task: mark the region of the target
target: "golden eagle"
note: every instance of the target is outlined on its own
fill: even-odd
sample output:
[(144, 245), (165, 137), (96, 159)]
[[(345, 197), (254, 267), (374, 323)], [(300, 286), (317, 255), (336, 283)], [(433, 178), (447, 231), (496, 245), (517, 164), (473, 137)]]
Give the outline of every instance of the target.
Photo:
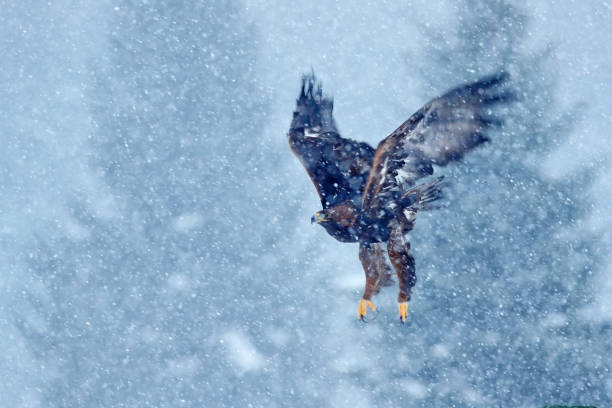
[(405, 234), (413, 229), (417, 212), (431, 207), (430, 203), (441, 198), (442, 176), (416, 186), (416, 181), (433, 173), (433, 165), (443, 166), (488, 140), (485, 131), (502, 123), (491, 111), (493, 105), (513, 99), (513, 94), (504, 85), (508, 77), (508, 73), (502, 72), (456, 88), (429, 102), (380, 142), (376, 149), (365, 143), (341, 137), (332, 114), (334, 100), (322, 94), (322, 87), (313, 74), (303, 76), (301, 90), (288, 135), (289, 145), (306, 169), (319, 194), (323, 208), (314, 215), (311, 221), (322, 225), (330, 235), (342, 242), (359, 242), (359, 257), (365, 272), (366, 282), (358, 313), (359, 319), (366, 317), (368, 307), (375, 310), (371, 299), (382, 287), (392, 283), (391, 272), (384, 255), (385, 243), (388, 255), (399, 281), (399, 312), (401, 321), (405, 322), (412, 288), (416, 282), (414, 257), (409, 253), (410, 245), (405, 239)]

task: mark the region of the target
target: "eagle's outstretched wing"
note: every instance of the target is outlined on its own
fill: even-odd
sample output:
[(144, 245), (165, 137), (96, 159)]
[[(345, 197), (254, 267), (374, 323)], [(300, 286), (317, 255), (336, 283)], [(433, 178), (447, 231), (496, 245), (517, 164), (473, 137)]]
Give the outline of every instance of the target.
[(351, 199), (358, 207), (360, 203), (375, 151), (370, 145), (343, 138), (339, 134), (332, 114), (333, 106), (333, 100), (323, 96), (321, 86), (312, 74), (302, 77), (302, 87), (288, 135), (290, 147), (303, 164), (318, 192), (324, 209)]
[(425, 105), (378, 145), (363, 196), (362, 209), (374, 218), (381, 209), (392, 209), (402, 205), (398, 202), (418, 179), (433, 173), (433, 164), (445, 165), (450, 161), (460, 159), (464, 154), (478, 145), (488, 140), (485, 133), (488, 128), (498, 125), (502, 122), (494, 117), (490, 109), (493, 104), (513, 99), (513, 94), (502, 87), (508, 77), (508, 73), (499, 73), (470, 84), (458, 87), (431, 101)]

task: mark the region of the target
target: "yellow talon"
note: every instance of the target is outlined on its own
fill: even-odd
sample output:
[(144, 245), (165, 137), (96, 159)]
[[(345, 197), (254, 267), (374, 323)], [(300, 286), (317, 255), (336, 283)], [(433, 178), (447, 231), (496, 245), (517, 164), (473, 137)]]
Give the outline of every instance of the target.
[(399, 312), (402, 323), (403, 323), (407, 320), (406, 319), (408, 312), (407, 306), (407, 302), (403, 302), (398, 304), (399, 308)]
[(359, 305), (359, 319), (362, 320), (367, 314), (367, 308), (369, 307), (372, 311), (376, 311), (376, 307), (371, 301), (363, 299), (361, 299)]

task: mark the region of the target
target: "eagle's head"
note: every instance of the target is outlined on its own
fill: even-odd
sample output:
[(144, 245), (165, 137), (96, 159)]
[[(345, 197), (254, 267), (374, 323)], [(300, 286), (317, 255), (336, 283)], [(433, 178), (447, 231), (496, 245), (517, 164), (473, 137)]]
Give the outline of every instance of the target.
[(337, 239), (344, 242), (355, 242), (357, 239), (354, 226), (356, 219), (356, 209), (352, 203), (347, 202), (328, 208), (316, 212), (311, 218), (311, 223), (317, 223), (326, 229), (328, 233), (335, 237)]
[(318, 223), (329, 222), (330, 220), (329, 215), (331, 215), (326, 212), (326, 210), (322, 210), (317, 212), (311, 217), (311, 224)]
[(338, 224), (338, 226), (346, 228), (354, 225), (358, 211), (353, 203), (349, 201), (344, 202), (331, 207), (323, 209), (315, 213), (311, 218), (311, 223), (331, 223)]

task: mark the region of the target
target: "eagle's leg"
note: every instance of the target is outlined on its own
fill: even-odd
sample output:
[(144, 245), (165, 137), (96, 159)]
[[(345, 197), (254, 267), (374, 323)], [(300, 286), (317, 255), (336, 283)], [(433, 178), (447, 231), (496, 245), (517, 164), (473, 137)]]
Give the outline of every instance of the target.
[(405, 322), (407, 315), (407, 303), (410, 299), (411, 291), (416, 282), (415, 265), (415, 261), (410, 252), (410, 244), (405, 241), (403, 232), (401, 227), (397, 224), (392, 229), (387, 245), (388, 255), (398, 277), (399, 285), (398, 303), (401, 322)]
[(364, 269), (366, 280), (364, 292), (359, 304), (358, 316), (361, 321), (367, 314), (367, 307), (374, 311), (377, 309), (371, 300), (372, 296), (376, 294), (380, 289), (380, 280), (384, 269), (381, 269), (380, 264), (380, 259), (383, 258), (383, 263), (384, 261), (383, 253), (380, 244), (369, 244), (369, 245), (360, 243), (359, 250), (359, 258)]

